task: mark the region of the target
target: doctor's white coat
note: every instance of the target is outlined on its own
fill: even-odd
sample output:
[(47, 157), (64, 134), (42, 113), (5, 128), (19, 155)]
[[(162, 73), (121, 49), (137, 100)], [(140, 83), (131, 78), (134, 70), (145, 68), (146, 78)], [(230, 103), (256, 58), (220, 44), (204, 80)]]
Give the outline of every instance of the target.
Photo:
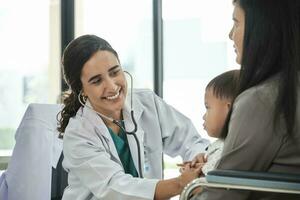
[[(185, 160), (190, 160), (197, 154), (204, 151), (208, 144), (208, 141), (200, 137), (195, 128), (189, 119), (164, 102), (161, 98), (157, 96), (150, 90), (134, 90), (133, 97), (133, 104), (134, 116), (138, 126), (138, 129), (136, 133), (140, 143), (141, 157), (144, 179), (139, 178), (135, 178), (128, 174), (125, 174), (123, 168), (113, 141), (107, 128), (101, 118), (92, 110), (86, 106), (79, 109), (75, 117), (71, 118), (64, 134), (63, 149), (64, 157), (63, 166), (69, 172), (68, 179), (69, 186), (65, 189), (63, 200), (84, 200), (88, 199), (97, 200), (103, 199), (110, 200), (140, 200), (153, 199), (157, 181), (162, 179), (163, 173), (162, 161), (164, 153), (173, 157), (179, 155)], [(126, 130), (131, 131), (134, 127), (130, 115), (130, 99), (128, 95), (123, 114)], [(136, 143), (132, 135), (127, 135), (131, 153), (135, 166), (138, 172), (138, 156)]]

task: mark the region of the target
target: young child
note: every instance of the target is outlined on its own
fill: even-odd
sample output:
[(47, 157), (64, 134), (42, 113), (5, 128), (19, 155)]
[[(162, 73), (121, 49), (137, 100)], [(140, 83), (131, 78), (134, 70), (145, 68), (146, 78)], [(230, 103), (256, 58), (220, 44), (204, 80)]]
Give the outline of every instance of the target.
[(206, 87), (205, 94), (205, 102), (206, 112), (203, 117), (204, 122), (203, 126), (210, 137), (218, 138), (216, 141), (209, 145), (206, 153), (205, 157), (207, 161), (202, 168), (203, 175), (206, 175), (208, 171), (215, 169), (217, 163), (221, 156), (223, 145), (224, 138), (221, 136), (221, 132), (228, 114), (238, 91), (239, 70), (232, 70), (221, 74), (210, 81)]

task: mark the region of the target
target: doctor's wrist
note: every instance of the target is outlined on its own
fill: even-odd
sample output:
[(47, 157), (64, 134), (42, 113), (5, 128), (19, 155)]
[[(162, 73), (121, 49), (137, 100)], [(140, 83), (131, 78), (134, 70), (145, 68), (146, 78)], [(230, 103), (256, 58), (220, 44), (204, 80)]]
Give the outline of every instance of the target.
[(180, 194), (182, 192), (183, 188), (181, 182), (182, 182), (179, 177), (175, 177), (177, 178), (165, 179), (167, 180), (161, 180), (157, 183), (155, 191), (154, 200), (161, 200), (170, 199), (170, 198)]
[(186, 185), (187, 184), (183, 176), (181, 175), (176, 178), (178, 190), (180, 194)]

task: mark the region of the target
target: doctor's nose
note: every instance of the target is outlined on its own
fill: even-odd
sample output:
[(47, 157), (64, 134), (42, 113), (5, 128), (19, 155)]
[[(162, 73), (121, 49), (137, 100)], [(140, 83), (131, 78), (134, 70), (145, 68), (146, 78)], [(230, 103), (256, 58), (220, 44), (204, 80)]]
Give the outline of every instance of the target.
[(205, 122), (206, 116), (206, 112), (202, 117), (202, 118)]
[(107, 78), (105, 81), (105, 88), (109, 91), (114, 91), (115, 92), (118, 87), (117, 88), (117, 84), (116, 84), (114, 79), (112, 78)]
[(232, 27), (228, 35), (229, 39), (232, 40), (234, 39), (232, 39), (233, 33), (233, 27)]

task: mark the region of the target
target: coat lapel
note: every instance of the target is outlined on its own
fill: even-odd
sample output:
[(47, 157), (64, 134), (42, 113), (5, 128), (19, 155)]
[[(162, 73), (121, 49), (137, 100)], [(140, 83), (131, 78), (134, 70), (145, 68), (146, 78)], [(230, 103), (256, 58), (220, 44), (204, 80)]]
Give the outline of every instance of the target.
[(93, 110), (91, 105), (89, 101), (87, 99), (86, 105), (87, 106), (83, 107), (83, 114), (82, 112), (83, 117), (87, 118), (96, 128), (95, 132), (96, 132), (97, 135), (103, 142), (107, 143), (102, 145), (108, 145), (104, 148), (109, 148), (109, 151), (110, 155), (114, 157), (113, 159), (119, 162), (121, 165), (122, 167), (122, 164), (118, 155), (115, 145), (107, 127), (101, 117)]
[[(122, 165), (112, 138), (104, 122), (100, 116), (93, 110), (91, 104), (87, 99), (86, 105), (83, 109), (82, 113), (83, 117), (87, 118), (96, 128), (96, 133), (100, 139), (103, 138), (108, 145), (109, 150), (111, 155), (116, 160)], [(142, 167), (142, 171), (144, 171), (143, 167), (144, 159), (144, 132), (138, 123), (142, 114), (143, 110), (143, 105), (139, 101), (135, 101), (133, 107), (134, 113), (134, 117), (137, 124), (137, 130), (136, 134), (139, 141), (140, 150)], [(131, 117), (130, 96), (128, 96), (123, 111), (123, 117), (126, 131), (130, 132), (135, 129)], [(137, 144), (135, 140), (133, 135), (128, 135), (127, 133), (127, 137), (130, 149), (134, 164), (138, 173), (139, 173), (138, 152)]]

